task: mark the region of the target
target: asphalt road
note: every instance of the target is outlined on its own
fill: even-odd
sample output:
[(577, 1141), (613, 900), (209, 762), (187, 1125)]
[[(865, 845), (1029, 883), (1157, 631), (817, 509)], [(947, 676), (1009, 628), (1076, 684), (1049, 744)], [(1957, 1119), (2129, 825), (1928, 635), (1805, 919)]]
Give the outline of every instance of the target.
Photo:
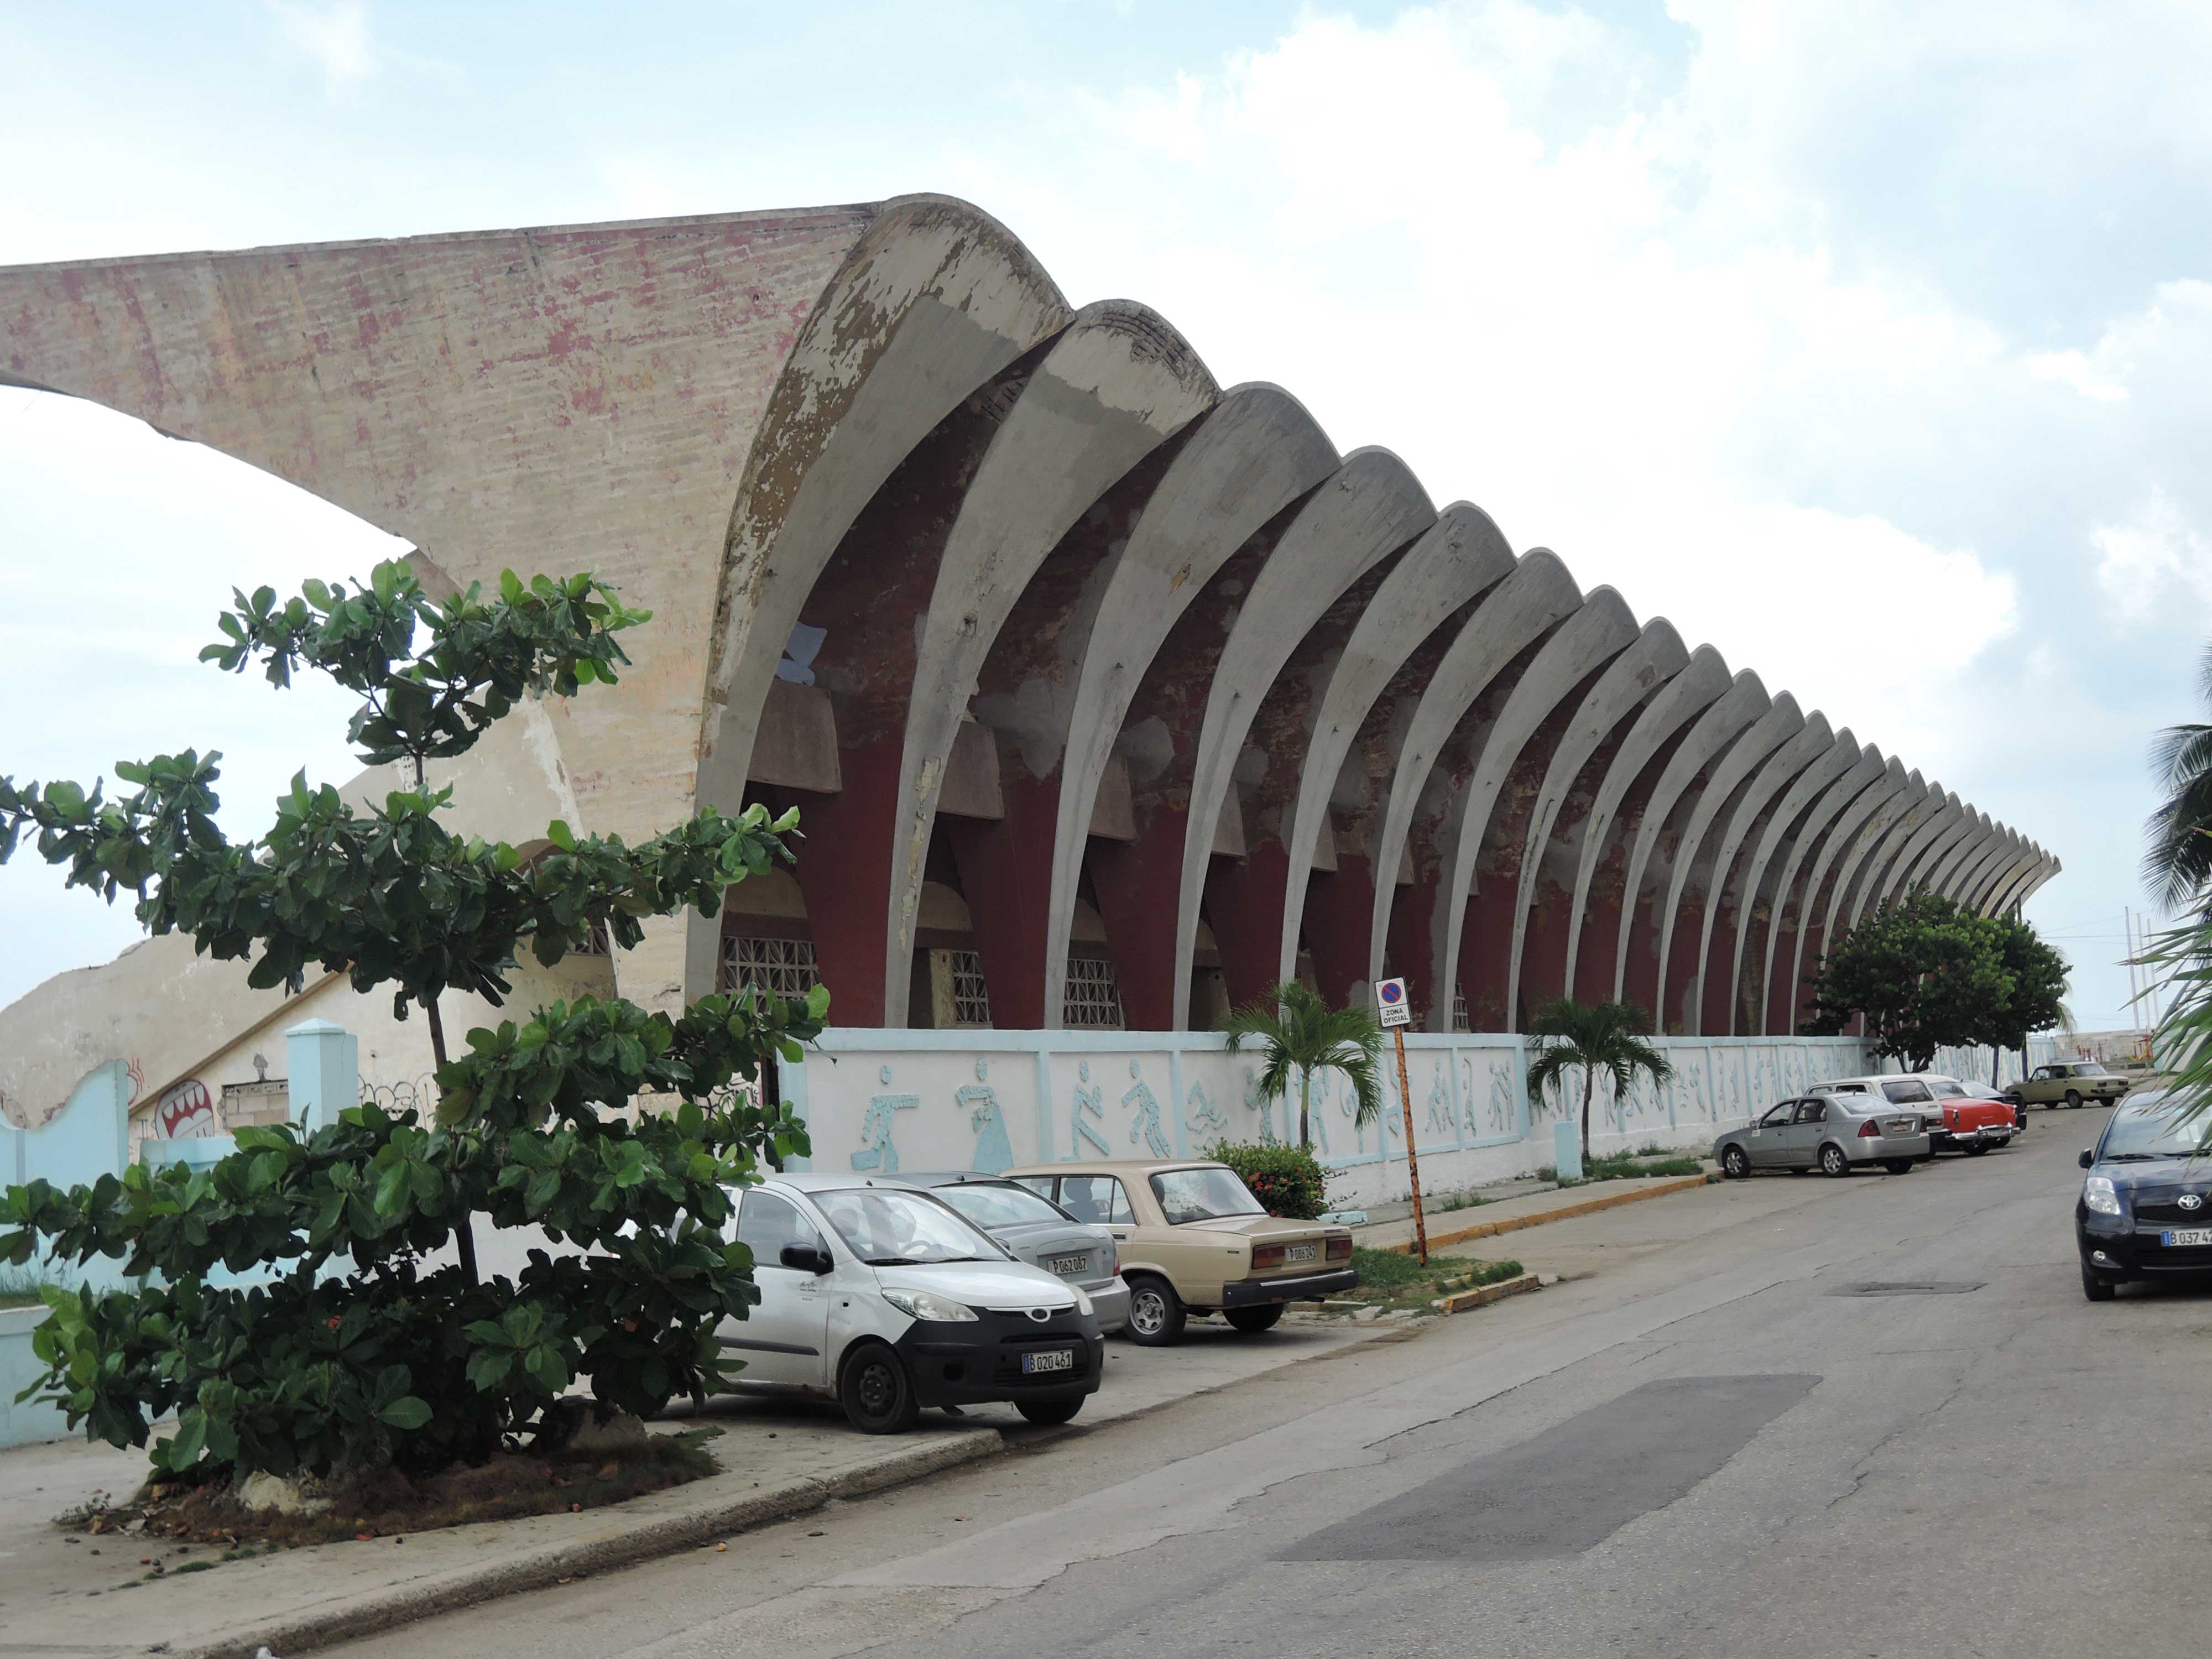
[(1415, 1339), (1297, 1367), (1149, 1416), (1042, 1439), (1006, 1457), (654, 1564), (450, 1616), (337, 1650), (385, 1659), (459, 1654), (549, 1659), (831, 1659), (877, 1648), (987, 1659), (1073, 1656), (1695, 1656), (1697, 1659), (2203, 1653), (2212, 1453), (2203, 1368), (2212, 1351), (2212, 1290), (2160, 1286), (2093, 1306), (2081, 1296), (2069, 1227), (2077, 1152), (2103, 1115), (2037, 1113), (2025, 1144), (1897, 1177), (1763, 1177), (1514, 1235), (1522, 1261), (1589, 1276), (1423, 1330)]

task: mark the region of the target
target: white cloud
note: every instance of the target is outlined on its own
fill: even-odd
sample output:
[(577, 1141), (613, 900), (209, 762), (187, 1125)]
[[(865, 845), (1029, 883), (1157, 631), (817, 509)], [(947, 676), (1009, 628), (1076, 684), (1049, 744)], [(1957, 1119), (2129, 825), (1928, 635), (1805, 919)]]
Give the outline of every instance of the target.
[(2177, 601), (2191, 604), (2199, 626), (2212, 617), (2212, 542), (2189, 523), (2163, 489), (2155, 489), (2127, 522), (2096, 527), (2090, 538), (2097, 554), (2097, 577), (2111, 614), (2124, 624), (2149, 621)]
[(287, 44), (317, 64), (333, 83), (344, 84), (366, 80), (378, 72), (380, 59), (371, 40), (366, 0), (329, 0), (325, 4), (312, 0), (265, 0)]
[(2128, 398), (2127, 387), (2117, 380), (2101, 378), (2087, 356), (2075, 349), (2036, 354), (2028, 359), (2029, 369), (2037, 378), (2068, 385), (2083, 396), (2100, 402), (2119, 402)]

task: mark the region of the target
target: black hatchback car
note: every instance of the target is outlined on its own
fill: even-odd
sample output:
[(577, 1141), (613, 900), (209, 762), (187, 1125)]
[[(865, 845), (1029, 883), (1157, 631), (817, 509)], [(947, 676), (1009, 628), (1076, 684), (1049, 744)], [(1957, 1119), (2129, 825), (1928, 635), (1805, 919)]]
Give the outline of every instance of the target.
[(2122, 1281), (2171, 1273), (2212, 1274), (2212, 1152), (2206, 1152), (2207, 1118), (2177, 1121), (2177, 1103), (2160, 1092), (2136, 1097), (2113, 1113), (2095, 1147), (2081, 1153), (2080, 1164), (2088, 1172), (2076, 1205), (2076, 1230), (2084, 1294), (2094, 1302), (2111, 1299)]

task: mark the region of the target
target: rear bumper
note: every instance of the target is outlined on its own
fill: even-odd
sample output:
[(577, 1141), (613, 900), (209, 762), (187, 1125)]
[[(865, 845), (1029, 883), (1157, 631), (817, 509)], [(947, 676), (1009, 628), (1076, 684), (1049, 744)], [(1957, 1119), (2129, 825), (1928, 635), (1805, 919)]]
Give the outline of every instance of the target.
[(1126, 1282), (1116, 1277), (1103, 1287), (1084, 1286), (1092, 1304), (1095, 1318), (1102, 1334), (1111, 1334), (1127, 1327), (1131, 1295)]
[(1222, 1307), (1228, 1308), (1261, 1306), (1323, 1297), (1354, 1288), (1358, 1282), (1356, 1269), (1347, 1267), (1319, 1273), (1274, 1279), (1232, 1281), (1223, 1285)]
[(1893, 1135), (1869, 1138), (1855, 1136), (1837, 1142), (1844, 1147), (1848, 1159), (1855, 1163), (1875, 1162), (1900, 1158), (1920, 1159), (1930, 1157), (1936, 1148), (1929, 1133)]

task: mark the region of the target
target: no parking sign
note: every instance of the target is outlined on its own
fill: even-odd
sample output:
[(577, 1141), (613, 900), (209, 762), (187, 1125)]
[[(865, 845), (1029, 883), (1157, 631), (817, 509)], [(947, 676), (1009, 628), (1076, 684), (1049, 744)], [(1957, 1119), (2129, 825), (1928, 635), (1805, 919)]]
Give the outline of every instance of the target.
[(1407, 1026), (1411, 1024), (1411, 1007), (1403, 978), (1393, 978), (1376, 982), (1375, 987), (1381, 1025), (1385, 1029)]

